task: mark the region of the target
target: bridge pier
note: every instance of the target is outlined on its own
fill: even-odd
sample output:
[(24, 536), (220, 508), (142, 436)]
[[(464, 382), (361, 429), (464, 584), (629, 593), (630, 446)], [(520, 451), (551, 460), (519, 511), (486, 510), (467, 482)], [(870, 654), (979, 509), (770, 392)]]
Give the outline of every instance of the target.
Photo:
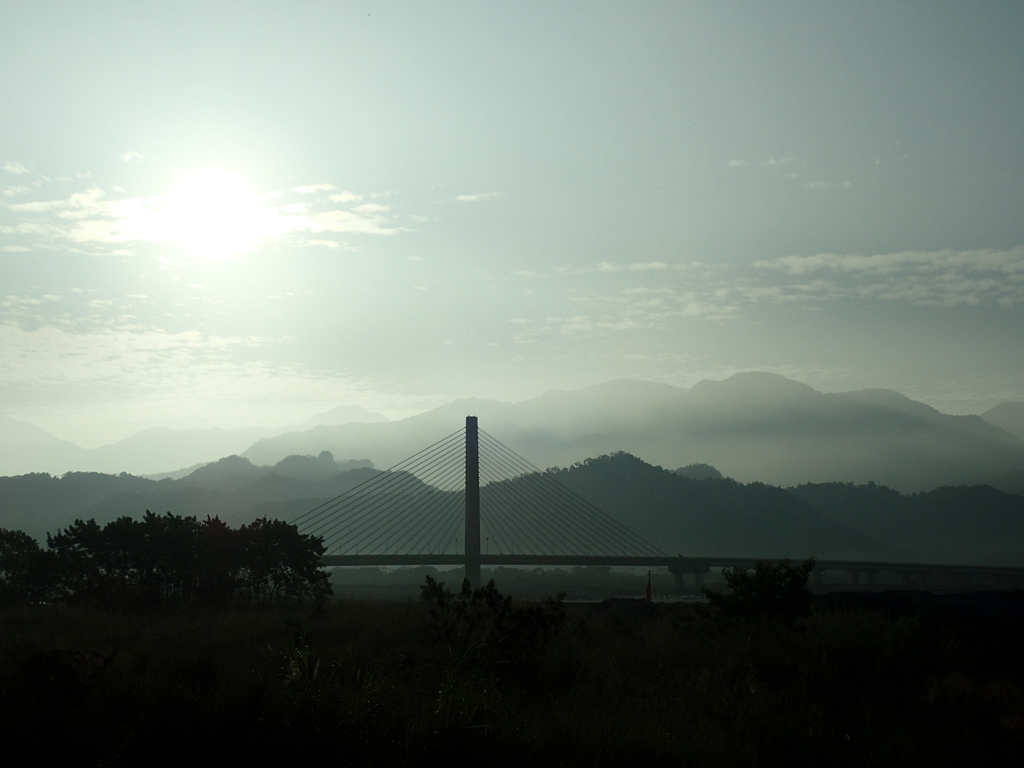
[(704, 574), (710, 572), (710, 566), (707, 561), (680, 557), (678, 563), (668, 566), (669, 573), (672, 573), (675, 579), (675, 590), (684, 592), (687, 588), (685, 582), (685, 574), (692, 574), (694, 579), (694, 588), (697, 590), (703, 590), (704, 586)]

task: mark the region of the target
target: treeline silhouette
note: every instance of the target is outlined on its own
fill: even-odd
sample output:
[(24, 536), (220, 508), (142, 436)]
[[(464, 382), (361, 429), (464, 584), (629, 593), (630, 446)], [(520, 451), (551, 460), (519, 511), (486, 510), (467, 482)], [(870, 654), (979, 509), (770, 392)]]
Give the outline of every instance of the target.
[(48, 537), (46, 550), (24, 532), (0, 529), (0, 605), (58, 601), (131, 609), (192, 605), (223, 607), (234, 605), (265, 606), (323, 598), (331, 594), (328, 575), (318, 566), (324, 550), (321, 538), (300, 534), (294, 525), (264, 517), (234, 530), (216, 517), (203, 521), (171, 514), (157, 515), (148, 510), (141, 521), (125, 516), (101, 526), (93, 519), (76, 523)]

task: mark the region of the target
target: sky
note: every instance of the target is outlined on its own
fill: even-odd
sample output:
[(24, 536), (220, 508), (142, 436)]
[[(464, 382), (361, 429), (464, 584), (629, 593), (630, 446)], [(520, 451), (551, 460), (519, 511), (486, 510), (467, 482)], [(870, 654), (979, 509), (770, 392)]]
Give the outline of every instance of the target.
[(512, 400), (626, 377), (686, 386), (745, 370), (771, 370), (828, 392), (887, 387), (951, 413), (977, 413), (1024, 395), (1024, 5), (1018, 2), (451, 2), (3, 2), (0, 13), (0, 412), (92, 448), (149, 427), (281, 427), (337, 405), (357, 404), (397, 419), (463, 396)]

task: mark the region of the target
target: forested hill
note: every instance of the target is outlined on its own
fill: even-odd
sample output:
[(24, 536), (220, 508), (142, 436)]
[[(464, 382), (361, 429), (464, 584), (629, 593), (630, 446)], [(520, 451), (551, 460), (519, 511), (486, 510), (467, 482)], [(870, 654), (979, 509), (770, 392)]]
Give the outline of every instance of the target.
[[(549, 470), (558, 480), (669, 554), (806, 558), (841, 558), (1024, 566), (1024, 497), (1007, 494), (988, 486), (945, 487), (909, 496), (876, 484), (825, 483), (783, 488), (756, 482), (744, 484), (721, 476), (707, 465), (688, 471), (706, 479), (697, 479), (651, 465), (629, 454), (619, 453), (588, 459), (569, 468)], [(217, 516), (236, 527), (263, 516), (288, 520), (363, 482), (378, 471), (360, 462), (338, 463), (323, 453), (317, 457), (290, 457), (275, 467), (257, 467), (238, 457), (229, 457), (180, 480), (149, 480), (124, 474), (70, 473), (60, 478), (40, 474), (0, 478), (0, 528), (23, 530), (40, 540), (79, 519), (95, 518), (101, 524), (123, 516), (140, 518), (146, 510), (198, 517)]]
[(288, 519), (365, 481), (378, 471), (367, 461), (336, 462), (327, 451), (317, 456), (291, 456), (270, 467), (257, 466), (237, 456), (228, 457), (198, 469), (185, 478), (153, 480), (126, 474), (114, 475), (86, 472), (68, 473), (59, 478), (42, 473), (0, 478), (0, 528), (21, 530), (40, 540), (79, 519), (93, 519), (102, 524), (124, 516), (140, 518), (149, 510), (199, 518), (218, 517), (236, 527), (264, 516)]
[(807, 484), (787, 489), (756, 483), (742, 484), (730, 479), (693, 479), (646, 463), (628, 454), (620, 453), (592, 459), (556, 472), (560, 481), (668, 553), (688, 555), (710, 554), (763, 557), (780, 556), (961, 563), (1024, 565), (1024, 497), (1008, 494), (987, 486), (946, 487), (908, 496), (881, 485), (842, 483)]

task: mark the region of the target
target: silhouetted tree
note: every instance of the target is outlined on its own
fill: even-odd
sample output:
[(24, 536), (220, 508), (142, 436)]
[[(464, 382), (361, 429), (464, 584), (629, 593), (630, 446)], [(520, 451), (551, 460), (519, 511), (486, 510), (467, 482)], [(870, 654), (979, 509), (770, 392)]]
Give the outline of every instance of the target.
[(244, 555), (241, 573), (241, 584), (249, 600), (259, 605), (266, 605), (312, 599), (318, 600), (332, 594), (328, 575), (320, 568), (319, 558), (325, 551), (321, 538), (299, 533), (296, 526), (283, 521), (260, 518), (240, 530)]
[(758, 561), (753, 571), (737, 568), (724, 568), (722, 574), (731, 593), (725, 594), (705, 589), (705, 594), (711, 604), (722, 616), (750, 621), (758, 629), (777, 620), (789, 623), (810, 612), (811, 594), (808, 585), (809, 576), (815, 565), (815, 559), (811, 558), (798, 565), (794, 565), (787, 559), (777, 563)]
[(196, 601), (203, 605), (226, 606), (237, 600), (259, 605), (321, 599), (331, 593), (328, 576), (320, 567), (319, 558), (324, 552), (321, 538), (300, 534), (295, 526), (281, 521), (262, 518), (234, 531), (215, 517), (199, 524), (193, 516), (157, 515), (147, 511), (142, 521), (123, 516), (101, 528), (94, 520), (76, 520), (73, 525), (47, 538), (55, 567), (57, 594), (71, 601), (86, 601), (118, 607), (168, 606)]
[(241, 531), (231, 528), (217, 517), (212, 518), (208, 517), (201, 525), (201, 541), (198, 566), (197, 597), (200, 605), (224, 607), (229, 605), (239, 587), (245, 556)]
[(420, 599), (431, 604), (430, 643), (447, 645), (455, 663), (480, 664), (494, 669), (495, 664), (508, 665), (506, 672), (516, 669), (516, 662), (527, 662), (539, 652), (565, 623), (566, 615), (562, 602), (564, 594), (522, 607), (515, 608), (511, 596), (501, 595), (492, 579), (485, 586), (473, 589), (468, 580), (464, 580), (460, 591), (457, 595), (444, 588), (444, 584), (426, 575)]
[(107, 569), (104, 560), (105, 548), (102, 541), (102, 530), (93, 518), (85, 522), (77, 518), (71, 526), (47, 537), (48, 548), (55, 555), (55, 588), (58, 596), (71, 601), (106, 601), (110, 586), (106, 575)]
[(52, 588), (52, 572), (48, 555), (31, 536), (21, 531), (0, 529), (0, 606), (33, 602), (48, 599)]

